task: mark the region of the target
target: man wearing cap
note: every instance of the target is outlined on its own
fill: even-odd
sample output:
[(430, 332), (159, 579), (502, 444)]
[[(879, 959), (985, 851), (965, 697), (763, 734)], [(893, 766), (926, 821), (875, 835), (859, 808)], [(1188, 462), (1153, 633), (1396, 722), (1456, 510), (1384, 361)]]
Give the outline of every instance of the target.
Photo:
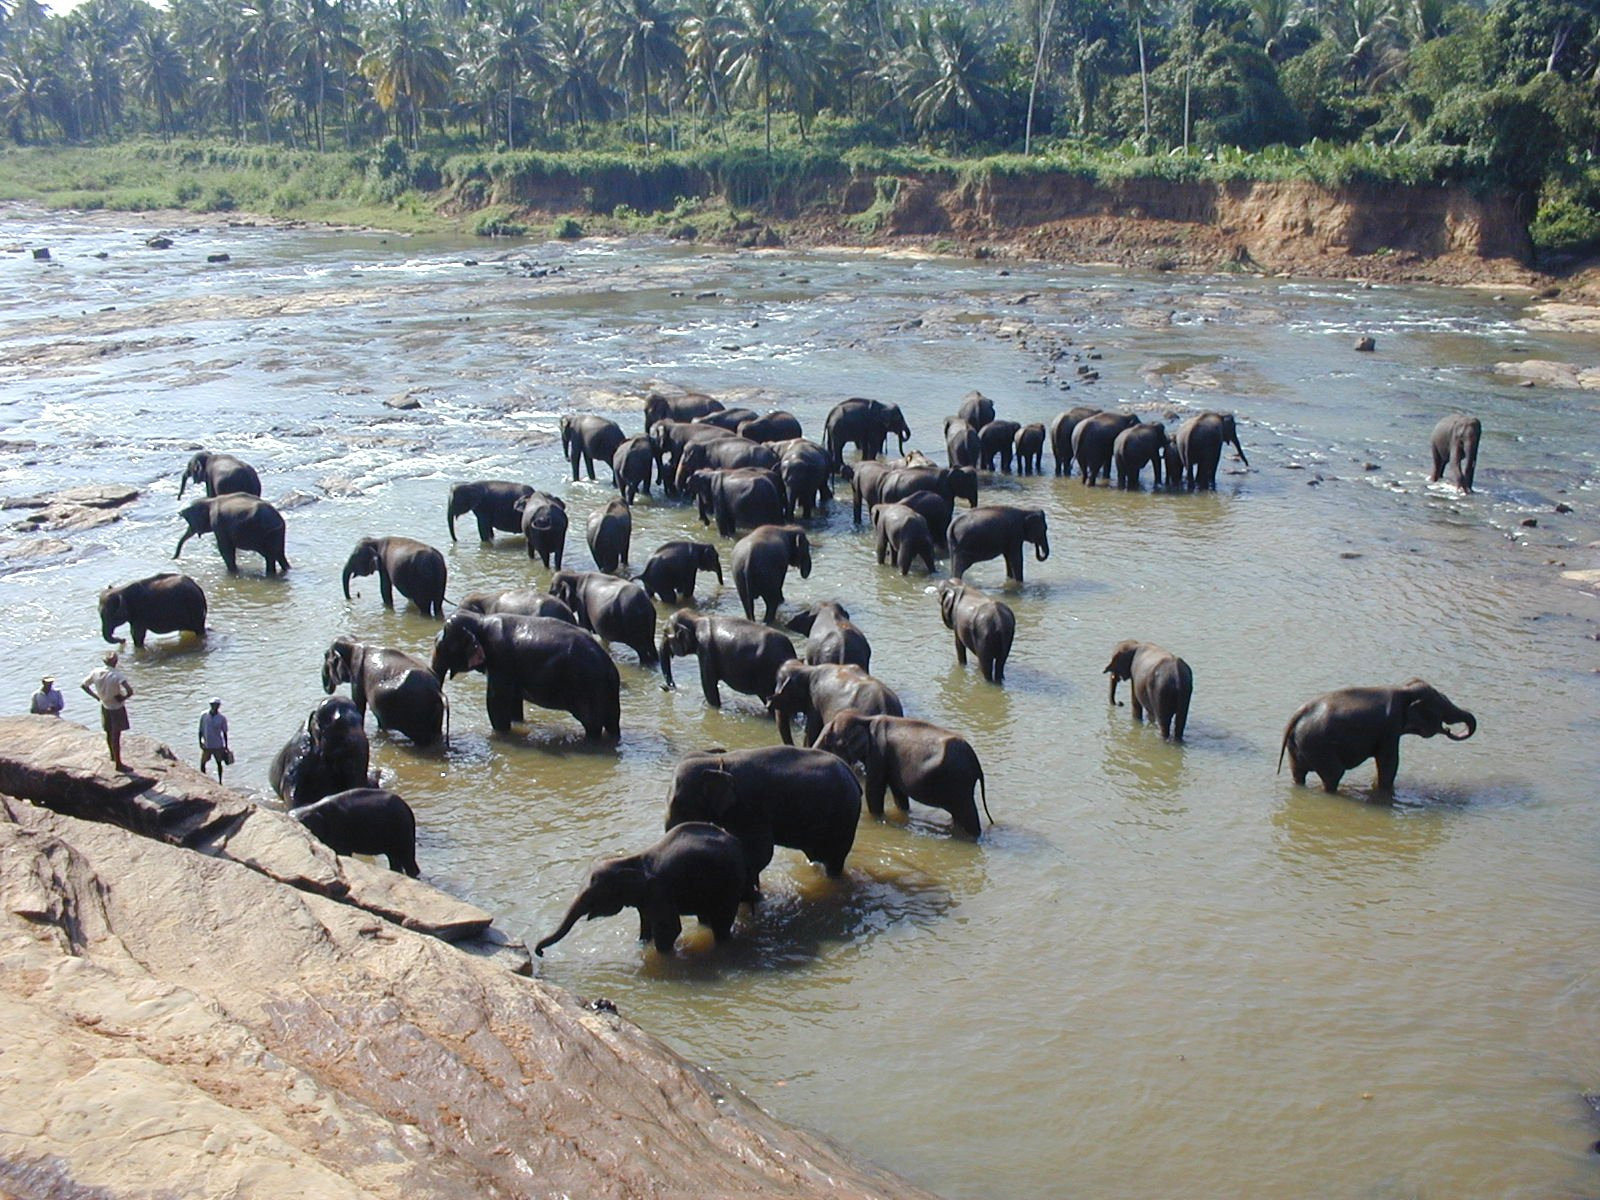
[(215, 760), (218, 781), (222, 781), (224, 764), (232, 762), (233, 756), (228, 747), (228, 720), (220, 711), (222, 702), (220, 698), (212, 698), (209, 702), (209, 708), (199, 719), (198, 738), (201, 753), (200, 768), (203, 774), (209, 761)]
[(42, 677), (40, 689), (31, 697), (30, 712), (33, 714), (59, 717), (64, 707), (64, 697), (54, 686), (54, 679), (49, 675)]
[(103, 667), (94, 671), (82, 681), (81, 689), (101, 705), (102, 725), (106, 735), (107, 743), (115, 769), (121, 773), (127, 770), (120, 756), (121, 733), (130, 727), (125, 702), (135, 694), (126, 675), (118, 669), (118, 654), (113, 650), (103, 656)]

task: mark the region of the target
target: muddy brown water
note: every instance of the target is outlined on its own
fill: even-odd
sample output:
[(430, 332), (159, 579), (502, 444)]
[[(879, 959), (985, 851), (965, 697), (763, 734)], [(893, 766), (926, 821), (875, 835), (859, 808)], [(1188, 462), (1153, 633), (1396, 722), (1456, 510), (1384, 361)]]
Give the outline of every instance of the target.
[[(548, 582), (515, 538), (449, 543), (442, 509), (451, 479), (522, 478), (570, 500), (569, 563), (588, 566), (581, 524), (608, 489), (569, 481), (553, 437), (559, 412), (612, 410), (634, 432), (640, 393), (654, 379), (796, 413), (813, 435), (836, 399), (861, 394), (902, 403), (918, 446), (943, 461), (939, 420), (975, 387), (1015, 420), (1043, 420), (1074, 403), (1238, 412), (1250, 470), (1227, 458), (1215, 495), (1122, 494), (1048, 476), (985, 478), (983, 499), (1044, 506), (1054, 553), (1013, 587), (990, 562), (968, 576), (1016, 608), (1018, 642), (1003, 690), (956, 666), (925, 577), (881, 569), (843, 504), (812, 525), (816, 571), (787, 585), (788, 604), (838, 597), (873, 641), (875, 668), (915, 714), (963, 731), (983, 755), (995, 825), (978, 844), (950, 837), (942, 813), (863, 821), (845, 878), (834, 882), (783, 850), (764, 879), (770, 901), (720, 950), (696, 932), (673, 960), (642, 950), (626, 917), (582, 924), (539, 964), (542, 977), (617, 1008), (782, 1115), (950, 1197), (1156, 1196), (1553, 1197), (1600, 1192), (1586, 1092), (1600, 1090), (1600, 839), (1596, 603), (1550, 566), (1595, 567), (1595, 403), (1588, 393), (1516, 388), (1491, 370), (1507, 358), (1588, 359), (1593, 339), (1527, 330), (1516, 298), (1287, 280), (1139, 277), (1092, 269), (816, 254), (724, 254), (649, 243), (459, 243), (364, 233), (178, 227), (164, 252), (127, 223), (10, 210), (0, 228), (0, 497), (97, 482), (132, 482), (144, 491), (117, 522), (80, 533), (3, 535), (3, 703), (19, 712), (43, 670), (60, 678), (73, 719), (91, 715), (75, 683), (97, 662), (96, 589), (172, 567), (178, 470), (201, 444), (249, 458), (289, 519), (288, 578), (227, 577), (209, 541), (192, 541), (179, 564), (208, 590), (212, 630), (203, 647), (162, 639), (130, 656), (134, 727), (194, 756), (194, 725), (211, 694), (224, 698), (239, 759), (229, 781), (260, 790), (270, 758), (317, 699), (321, 649), (343, 633), (425, 654), (437, 623), (380, 608), (374, 579), (343, 600), (338, 571), (358, 536), (406, 533), (446, 550), (450, 592)], [(656, 839), (672, 762), (694, 747), (772, 745), (776, 731), (744, 697), (708, 710), (693, 682), (670, 694), (622, 648), (622, 743), (591, 748), (566, 716), (539, 711), (509, 737), (488, 730), (479, 676), (452, 682), (452, 747), (428, 754), (375, 734), (375, 762), (418, 811), (424, 878), (485, 906), (530, 941), (552, 928), (592, 859)], [(1284, 719), (1319, 691), (1423, 675), (1479, 717), (1472, 741), (1406, 741), (1395, 804), (1369, 804), (1370, 764), (1329, 797), (1273, 773)], [(1174, 747), (1107, 704), (1102, 666), (1123, 637), (1152, 639), (1187, 658), (1197, 678), (1188, 742)], [(1479, 413), (1486, 430), (1475, 497), (1425, 484), (1428, 430), (1455, 407)], [(711, 537), (686, 509), (654, 497), (636, 506), (635, 565), (669, 536)], [(731, 581), (700, 589), (706, 608), (737, 611)], [(410, 390), (422, 407), (398, 413), (380, 402)]]

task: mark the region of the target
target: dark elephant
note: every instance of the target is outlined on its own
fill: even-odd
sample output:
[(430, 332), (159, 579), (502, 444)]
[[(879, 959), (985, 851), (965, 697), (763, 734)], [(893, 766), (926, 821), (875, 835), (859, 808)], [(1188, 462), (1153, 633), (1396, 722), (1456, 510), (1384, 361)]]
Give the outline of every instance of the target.
[(591, 512), (586, 524), (586, 536), (590, 552), (598, 569), (605, 572), (612, 572), (628, 561), (631, 540), (632, 520), (630, 507), (622, 500), (614, 499)]
[(696, 470), (707, 469), (728, 470), (742, 468), (756, 468), (777, 471), (780, 455), (770, 446), (734, 434), (730, 437), (692, 442), (685, 445), (678, 461), (674, 478), (676, 489), (681, 492), (686, 489), (688, 479)]
[(337, 854), (385, 855), (391, 869), (415, 878), (421, 874), (415, 856), (415, 817), (412, 809), (397, 793), (383, 789), (362, 787), (338, 792), (308, 805), (291, 810), (291, 816)]
[(1073, 459), (1072, 437), (1077, 425), (1084, 420), (1102, 411), (1093, 407), (1077, 406), (1052, 418), (1049, 429), (1049, 439), (1054, 460), (1055, 474), (1071, 476)]
[(1117, 645), (1103, 673), (1110, 675), (1109, 702), (1117, 706), (1116, 693), (1118, 681), (1130, 681), (1133, 717), (1140, 722), (1148, 717), (1160, 726), (1162, 738), (1177, 741), (1183, 740), (1193, 689), (1192, 671), (1187, 663), (1159, 646), (1134, 640), (1125, 640)]
[(657, 660), (657, 651), (654, 643), (657, 613), (648, 595), (639, 583), (598, 572), (580, 572), (562, 570), (555, 573), (549, 588), (550, 593), (571, 608), (577, 616), (580, 627), (591, 631), (607, 642), (617, 642), (628, 646), (636, 652), (642, 665), (653, 665)]
[(778, 468), (784, 499), (784, 521), (795, 520), (797, 508), (803, 517), (810, 519), (817, 510), (825, 510), (832, 498), (832, 466), (825, 449), (802, 437), (783, 442), (768, 443), (780, 454)]
[(936, 554), (943, 555), (947, 552), (946, 535), (949, 523), (954, 514), (954, 505), (952, 499), (935, 492), (924, 489), (899, 498), (894, 502), (913, 509), (922, 515), (928, 526)]
[(647, 431), (661, 421), (669, 419), (688, 423), (695, 418), (723, 410), (724, 406), (718, 401), (701, 393), (687, 393), (679, 398), (661, 393), (650, 393), (645, 402), (645, 421)]
[(1139, 416), (1129, 413), (1098, 412), (1078, 422), (1072, 432), (1072, 450), (1080, 469), (1080, 476), (1085, 485), (1094, 486), (1097, 477), (1104, 477), (1109, 484), (1116, 439), (1125, 430), (1139, 423)]
[(561, 568), (568, 525), (565, 501), (542, 491), (534, 491), (516, 503), (526, 541), (527, 553), (530, 560), (538, 558), (543, 566)]
[(1480, 419), (1463, 414), (1453, 414), (1440, 420), (1431, 434), (1433, 469), (1429, 482), (1437, 482), (1443, 477), (1447, 464), (1454, 473), (1458, 490), (1464, 494), (1472, 493), (1481, 433)]
[(1015, 438), (1021, 427), (1019, 422), (997, 419), (988, 423), (979, 431), (980, 447), (979, 466), (985, 470), (994, 470), (995, 457), (999, 458), (1001, 472), (1011, 473), (1015, 444)]
[(823, 726), (835, 716), (849, 708), (865, 714), (904, 715), (903, 706), (897, 694), (880, 680), (853, 664), (830, 664), (810, 665), (792, 659), (779, 668), (774, 694), (767, 705), (778, 726), (781, 740), (787, 745), (793, 745), (792, 724), (795, 715), (803, 716), (805, 723), (804, 745), (809, 746), (816, 741)]
[(1046, 561), (1049, 555), (1046, 515), (1042, 509), (1025, 509), (1008, 505), (989, 505), (958, 513), (952, 520), (947, 533), (951, 554), (950, 571), (953, 578), (959, 579), (973, 563), (1003, 556), (1006, 566), (1006, 577), (1019, 583), (1023, 581), (1023, 544), (1030, 541), (1034, 546), (1037, 561)]
[(902, 575), (907, 575), (912, 564), (919, 558), (924, 561), (930, 574), (936, 571), (933, 540), (926, 519), (915, 509), (900, 503), (879, 503), (871, 508), (872, 523), (876, 534), (876, 556), (880, 566), (889, 557)]
[(1232, 414), (1208, 412), (1189, 418), (1179, 426), (1175, 438), (1188, 485), (1192, 489), (1215, 489), (1217, 471), (1223, 445), (1231, 443), (1244, 466), (1250, 466), (1238, 438), (1235, 419)]
[(232, 493), (206, 500), (194, 501), (179, 512), (188, 526), (174, 550), (173, 558), (177, 559), (185, 542), (192, 536), (214, 534), (218, 551), (229, 574), (237, 573), (237, 552), (243, 550), (260, 554), (265, 561), (266, 575), (273, 576), (280, 570), (287, 571), (290, 565), (285, 556), (286, 525), (282, 516), (271, 504), (251, 495)]
[(920, 466), (894, 468), (882, 481), (872, 502), (877, 503), (899, 502), (919, 491), (932, 491), (954, 504), (955, 499), (965, 499), (971, 507), (977, 507), (978, 485), (976, 470), (968, 468), (944, 468)]
[(521, 532), (522, 524), (517, 502), (532, 494), (535, 490), (529, 485), (503, 480), (479, 480), (454, 483), (450, 488), (447, 505), (447, 518), (451, 541), (457, 541), (456, 519), (471, 511), (476, 521), (481, 542), (492, 542), (496, 530), (514, 534)]
[(741, 407), (723, 409), (692, 418), (694, 423), (713, 425), (735, 433), (739, 425), (758, 418), (758, 414), (753, 410)]
[(311, 712), (304, 726), (278, 751), (269, 768), (269, 782), (275, 794), (292, 808), (307, 805), (337, 792), (377, 785), (369, 774), (370, 746), (361, 712), (350, 700), (331, 696), (321, 701)]
[(1009, 606), (958, 580), (941, 582), (938, 593), (941, 617), (946, 627), (954, 633), (956, 659), (964, 667), (969, 652), (977, 658), (984, 680), (998, 684), (1003, 682), (1005, 664), (1010, 654), (1015, 632), (1015, 615)]
[(844, 469), (851, 483), (854, 523), (860, 525), (864, 508), (870, 513), (871, 507), (880, 502), (880, 493), (884, 482), (897, 468), (887, 463), (876, 461), (865, 461)]
[(442, 552), (420, 541), (405, 537), (368, 537), (359, 541), (344, 566), (341, 581), (345, 599), (350, 600), (350, 578), (377, 573), (382, 603), (385, 607), (394, 608), (394, 594), (397, 590), (419, 608), (424, 615), (441, 619), (447, 580), (447, 566)]
[(755, 599), (763, 599), (766, 609), (764, 621), (769, 624), (774, 621), (778, 606), (784, 601), (783, 588), (785, 576), (791, 567), (797, 568), (802, 579), (809, 578), (812, 565), (809, 540), (800, 526), (768, 524), (760, 526), (737, 543), (732, 554), (732, 569), (736, 589), (747, 618), (754, 620)]
[(966, 395), (957, 410), (957, 417), (965, 422), (976, 431), (982, 429), (995, 420), (996, 412), (994, 402), (977, 391), (972, 391)]
[(1163, 472), (1169, 440), (1164, 425), (1158, 422), (1136, 424), (1121, 432), (1113, 443), (1113, 459), (1117, 474), (1117, 487), (1124, 489), (1139, 489), (1140, 475), (1145, 465), (1151, 466), (1154, 485), (1161, 486), (1163, 479)]
[(739, 435), (758, 442), (769, 443), (799, 439), (804, 436), (800, 421), (790, 413), (782, 410), (773, 410), (762, 416), (746, 420), (735, 427)]
[(1182, 457), (1178, 450), (1176, 441), (1169, 437), (1164, 452), (1165, 481), (1167, 489), (1176, 489), (1183, 485), (1183, 472)]
[(886, 791), (891, 792), (900, 811), (909, 811), (909, 800), (948, 811), (957, 827), (976, 839), (982, 833), (973, 792), (977, 789), (983, 797), (984, 813), (988, 815), (985, 779), (979, 758), (970, 743), (958, 734), (925, 721), (897, 716), (842, 712), (825, 725), (814, 747), (838, 756), (842, 761), (862, 764), (865, 771), (865, 799), (870, 813), (882, 818)]
[(1024, 425), (1016, 431), (1014, 438), (1014, 446), (1017, 457), (1019, 472), (1023, 474), (1042, 474), (1042, 457), (1046, 436), (1046, 429), (1042, 423), (1035, 422)]
[(485, 615), (515, 615), (548, 617), (576, 625), (578, 620), (570, 607), (558, 599), (536, 588), (523, 588), (489, 592), (472, 592), (463, 597), (458, 607), (462, 611)]
[(689, 540), (672, 540), (658, 547), (646, 563), (639, 577), (639, 581), (648, 594), (671, 605), (693, 602), (698, 570), (713, 571), (720, 586), (724, 581), (719, 555), (715, 545)]
[(695, 497), (699, 518), (703, 524), (709, 524), (714, 516), (718, 534), (731, 538), (739, 528), (754, 528), (783, 521), (784, 503), (780, 483), (775, 472), (751, 468), (738, 468), (730, 470), (701, 470), (689, 478), (689, 489)]
[(331, 695), (340, 683), (349, 683), (352, 701), (363, 717), (370, 706), (379, 729), (398, 731), (417, 745), (431, 745), (443, 735), (448, 710), (441, 681), (426, 663), (400, 650), (369, 645), (348, 639), (336, 639), (325, 653), (322, 671), (323, 692)]
[(692, 915), (712, 930), (718, 943), (729, 939), (746, 882), (746, 868), (741, 845), (731, 833), (708, 823), (694, 822), (680, 825), (643, 853), (602, 860), (590, 872), (586, 885), (570, 905), (558, 929), (535, 944), (535, 955), (542, 957), (547, 948), (563, 939), (580, 920), (617, 915), (625, 906), (637, 909), (640, 920), (640, 941), (652, 941), (659, 953), (670, 956), (682, 930), (682, 915)]
[(876, 459), (882, 454), (888, 434), (897, 436), (900, 453), (904, 452), (905, 441), (912, 435), (899, 406), (868, 399), (853, 398), (840, 402), (831, 409), (825, 421), (824, 443), (836, 471), (842, 467), (844, 446), (851, 443), (857, 445), (863, 460)]
[(855, 664), (865, 671), (870, 669), (872, 651), (866, 635), (850, 620), (849, 612), (837, 602), (819, 602), (809, 606), (787, 621), (787, 628), (809, 636), (805, 648), (804, 661), (812, 666), (826, 663)]
[(566, 415), (560, 419), (560, 431), (563, 453), (571, 465), (571, 478), (575, 483), (580, 477), (580, 465), (586, 470), (588, 479), (592, 481), (596, 478), (594, 466), (596, 461), (610, 466), (617, 448), (627, 436), (618, 424), (606, 418), (593, 415)]
[(719, 684), (725, 681), (732, 690), (768, 701), (776, 686), (776, 675), (782, 664), (795, 657), (793, 644), (784, 633), (753, 621), (730, 616), (704, 616), (687, 609), (680, 609), (667, 618), (659, 649), (661, 665), (666, 687), (674, 687), (670, 664), (673, 656), (697, 655), (703, 694), (709, 706), (721, 707)]
[[(1414, 678), (1399, 687), (1349, 687), (1324, 694), (1302, 705), (1287, 722), (1280, 749), (1279, 771), (1287, 752), (1295, 784), (1304, 785), (1309, 771), (1319, 774), (1325, 792), (1335, 792), (1344, 773), (1370, 758), (1376, 759), (1376, 789), (1380, 792), (1392, 792), (1398, 767), (1400, 738), (1407, 733), (1430, 738), (1441, 732), (1452, 741), (1467, 740), (1477, 731), (1474, 714), (1459, 707), (1425, 681)], [(1466, 731), (1458, 736), (1448, 726), (1463, 725)]]
[(631, 505), (639, 493), (650, 496), (652, 466), (655, 461), (653, 447), (648, 437), (638, 436), (626, 439), (618, 445), (612, 457), (613, 481), (624, 502)]
[(162, 573), (119, 586), (107, 588), (98, 595), (98, 608), (103, 638), (106, 642), (121, 644), (124, 639), (115, 637), (115, 630), (126, 622), (129, 626), (135, 648), (144, 648), (147, 633), (190, 632), (203, 639), (206, 631), (207, 599), (201, 586), (186, 574)]
[(615, 664), (594, 636), (563, 621), (551, 618), (504, 615), (480, 616), (459, 611), (448, 618), (435, 642), (430, 668), (441, 679), (476, 669), (486, 674), (486, 709), (493, 729), (503, 733), (522, 720), (524, 700), (545, 708), (567, 712), (579, 721), (589, 739), (620, 737), (620, 676)]
[(947, 465), (952, 468), (959, 467), (976, 468), (980, 462), (982, 451), (980, 438), (977, 430), (962, 417), (946, 417), (944, 429), (947, 453)]
[(201, 451), (192, 457), (180, 479), (179, 498), (183, 496), (188, 482), (193, 481), (203, 485), (208, 498), (229, 494), (261, 495), (261, 484), (257, 471), (247, 463), (231, 455)]
[(688, 445), (703, 441), (727, 439), (738, 435), (717, 426), (669, 419), (656, 423), (647, 431), (656, 467), (656, 478), (668, 495), (675, 495), (677, 468)]

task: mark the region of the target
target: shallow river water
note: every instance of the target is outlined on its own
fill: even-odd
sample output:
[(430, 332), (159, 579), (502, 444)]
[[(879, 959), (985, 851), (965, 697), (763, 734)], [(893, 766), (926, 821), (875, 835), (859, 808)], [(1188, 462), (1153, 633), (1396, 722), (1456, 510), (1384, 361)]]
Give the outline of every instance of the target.
[[(1216, 494), (1120, 493), (1053, 477), (986, 476), (983, 499), (1044, 506), (1054, 553), (1009, 587), (996, 561), (968, 574), (1012, 603), (1020, 628), (1003, 690), (956, 665), (925, 576), (881, 569), (844, 503), (812, 525), (816, 571), (787, 585), (788, 605), (839, 597), (874, 643), (874, 667), (915, 714), (964, 732), (983, 756), (995, 825), (974, 845), (931, 809), (862, 825), (845, 877), (835, 882), (782, 849), (763, 880), (769, 900), (722, 950), (699, 931), (673, 960), (640, 948), (627, 917), (582, 924), (538, 965), (542, 977), (618, 1009), (780, 1114), (949, 1197), (1578, 1197), (1600, 1193), (1595, 1123), (1582, 1094), (1600, 1090), (1600, 685), (1596, 603), (1554, 566), (1594, 567), (1599, 446), (1592, 393), (1518, 388), (1491, 368), (1508, 358), (1592, 362), (1594, 339), (1532, 330), (1519, 298), (1274, 279), (1140, 277), (1099, 269), (776, 252), (725, 254), (654, 243), (488, 244), (327, 231), (175, 228), (171, 250), (146, 249), (149, 228), (13, 209), (0, 226), (0, 498), (113, 481), (143, 489), (120, 520), (41, 549), (38, 534), (0, 533), (0, 708), (21, 712), (42, 671), (58, 675), (73, 719), (93, 717), (75, 683), (98, 662), (97, 589), (172, 567), (179, 470), (200, 445), (247, 457), (287, 512), (289, 575), (266, 580), (255, 555), (230, 579), (208, 539), (191, 540), (179, 565), (208, 590), (211, 635), (129, 653), (134, 727), (190, 755), (206, 697), (223, 696), (239, 758), (229, 782), (263, 790), (268, 760), (318, 699), (322, 648), (343, 633), (427, 654), (437, 622), (380, 608), (375, 579), (339, 595), (342, 560), (362, 534), (411, 534), (445, 549), (451, 594), (548, 580), (516, 539), (448, 541), (443, 496), (455, 478), (513, 477), (566, 495), (573, 515), (568, 565), (590, 566), (581, 525), (607, 486), (569, 482), (554, 434), (560, 412), (612, 410), (631, 433), (652, 380), (795, 412), (813, 437), (836, 400), (862, 394), (902, 404), (919, 447), (943, 462), (940, 420), (974, 387), (1024, 423), (1081, 403), (1165, 411), (1236, 410), (1250, 469), (1227, 456)], [(674, 693), (618, 647), (624, 691), (621, 745), (589, 748), (569, 717), (537, 710), (509, 737), (489, 732), (479, 675), (451, 682), (452, 747), (428, 754), (375, 733), (374, 761), (418, 811), (424, 878), (484, 906), (529, 941), (552, 929), (591, 860), (657, 839), (672, 762), (693, 747), (772, 745), (776, 731), (747, 698), (708, 710), (686, 664)], [(1284, 719), (1305, 699), (1340, 685), (1399, 682), (1423, 675), (1479, 719), (1470, 742), (1406, 739), (1395, 804), (1369, 804), (1370, 763), (1329, 797), (1273, 773)], [(1124, 637), (1155, 640), (1191, 662), (1197, 683), (1187, 743), (1174, 747), (1106, 703), (1105, 660)], [(1457, 407), (1479, 413), (1486, 427), (1476, 496), (1426, 484), (1428, 431)], [(668, 536), (707, 536), (688, 510), (658, 496), (635, 507), (634, 566)], [(737, 612), (734, 590), (701, 577), (706, 607)], [(413, 389), (421, 408), (397, 413), (380, 402)]]

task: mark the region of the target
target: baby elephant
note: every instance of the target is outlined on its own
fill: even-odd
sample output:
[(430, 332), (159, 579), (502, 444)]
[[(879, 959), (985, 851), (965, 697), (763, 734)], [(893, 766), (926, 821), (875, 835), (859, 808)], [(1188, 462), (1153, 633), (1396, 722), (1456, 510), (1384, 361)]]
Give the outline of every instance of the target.
[(415, 816), (407, 802), (396, 793), (385, 789), (365, 787), (337, 792), (309, 805), (291, 810), (290, 815), (337, 854), (385, 855), (392, 870), (401, 871), (414, 878), (421, 874), (415, 858)]
[(975, 786), (983, 796), (984, 812), (988, 815), (984, 774), (976, 752), (967, 740), (951, 731), (918, 719), (846, 711), (834, 717), (822, 730), (814, 748), (834, 754), (848, 763), (861, 763), (865, 769), (864, 798), (873, 816), (883, 816), (886, 788), (902, 811), (909, 811), (909, 799), (950, 812), (955, 825), (976, 839), (982, 832), (973, 796)]
[(1147, 712), (1152, 720), (1160, 725), (1163, 738), (1178, 741), (1183, 739), (1193, 688), (1192, 670), (1185, 661), (1156, 645), (1127, 639), (1117, 645), (1103, 673), (1110, 675), (1109, 698), (1111, 704), (1117, 707), (1116, 693), (1118, 681), (1131, 681), (1133, 716), (1142, 722)]
[[(1476, 732), (1476, 719), (1422, 679), (1413, 678), (1399, 687), (1362, 687), (1339, 689), (1306, 702), (1292, 715), (1285, 729), (1280, 750), (1279, 771), (1287, 752), (1295, 784), (1304, 785), (1309, 771), (1319, 774), (1325, 792), (1335, 792), (1343, 774), (1368, 758), (1377, 760), (1376, 788), (1381, 792), (1392, 791), (1398, 767), (1400, 738), (1407, 733), (1430, 738), (1441, 732), (1452, 741), (1466, 740)], [(1452, 724), (1465, 727), (1460, 735), (1450, 731)]]
[(958, 663), (965, 667), (969, 651), (977, 657), (984, 679), (997, 684), (1003, 682), (1005, 664), (1010, 654), (1015, 631), (1015, 614), (1009, 606), (958, 580), (946, 580), (940, 584), (938, 593), (942, 622), (955, 634), (955, 650)]

